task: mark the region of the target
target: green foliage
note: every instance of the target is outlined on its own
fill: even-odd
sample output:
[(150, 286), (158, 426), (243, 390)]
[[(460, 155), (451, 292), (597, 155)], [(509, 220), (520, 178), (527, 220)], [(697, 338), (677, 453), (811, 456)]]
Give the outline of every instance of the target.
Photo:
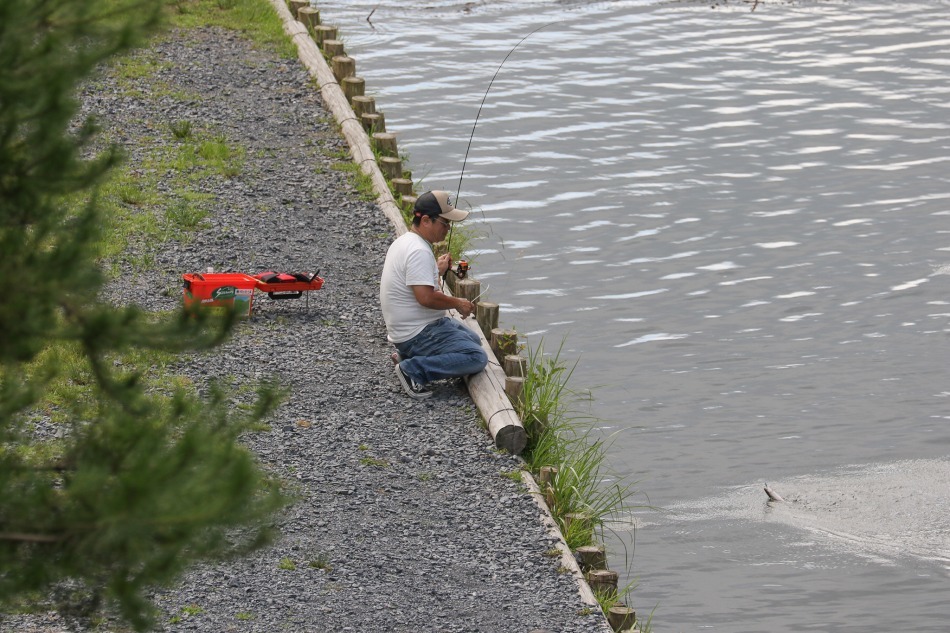
[(278, 566), (279, 569), (287, 571), (292, 571), (296, 570), (296, 565), (289, 557), (284, 557), (279, 561)]
[(336, 170), (348, 174), (355, 189), (361, 199), (370, 202), (375, 201), (376, 195), (371, 177), (363, 172), (354, 162), (337, 162), (331, 166)]
[[(172, 240), (188, 242), (197, 230), (205, 227), (214, 198), (209, 194), (196, 191), (196, 184), (205, 179), (219, 177), (230, 178), (238, 174), (243, 167), (244, 148), (231, 146), (220, 136), (188, 126), (187, 135), (171, 145), (156, 143), (149, 139), (142, 139), (135, 165), (120, 165), (113, 169), (108, 178), (95, 192), (104, 226), (96, 252), (99, 260), (111, 263), (116, 272), (121, 269), (120, 263), (130, 240), (156, 245)], [(89, 204), (92, 194), (80, 192), (67, 198), (67, 202), (76, 208)], [(150, 261), (139, 260), (130, 262), (136, 270), (150, 267)]]
[[(606, 455), (609, 444), (591, 428), (590, 421), (571, 408), (579, 401), (589, 400), (589, 395), (569, 389), (568, 382), (574, 371), (560, 359), (562, 347), (551, 357), (545, 357), (543, 342), (529, 351), (528, 368), (518, 408), (529, 439), (522, 456), (531, 471), (537, 474), (543, 466), (555, 466), (557, 471), (546, 493), (550, 510), (561, 527), (565, 540), (572, 549), (591, 543), (595, 534), (601, 533), (609, 519), (631, 509), (629, 499), (634, 495), (633, 484), (612, 480), (605, 468)], [(572, 514), (572, 520), (564, 519)]]
[(331, 572), (333, 568), (327, 555), (320, 553), (313, 559), (308, 562), (310, 568)]
[(169, 129), (174, 137), (179, 140), (183, 140), (188, 138), (191, 136), (192, 124), (189, 120), (181, 120), (168, 123)]
[[(529, 469), (537, 475), (544, 466), (555, 466), (555, 473), (542, 492), (569, 548), (573, 550), (592, 543), (597, 536), (602, 537), (610, 519), (634, 509), (629, 500), (634, 495), (633, 484), (614, 479), (606, 470), (607, 440), (598, 436), (588, 417), (579, 415), (572, 407), (579, 401), (589, 400), (589, 393), (578, 393), (567, 386), (574, 370), (560, 359), (563, 344), (552, 357), (545, 356), (543, 342), (529, 351), (528, 370), (517, 407), (528, 436), (527, 446), (522, 455)], [(596, 594), (599, 604), (605, 613), (613, 606), (626, 600), (636, 585), (634, 581), (620, 590)]]
[[(277, 403), (275, 390), (263, 390), (253, 407), (235, 414), (224, 391), (213, 387), (200, 399), (190, 383), (166, 381), (160, 366), (184, 350), (208, 349), (227, 337), (234, 315), (151, 315), (133, 307), (115, 307), (101, 300), (104, 277), (97, 259), (108, 249), (118, 253), (125, 241), (113, 237), (116, 204), (137, 210), (152, 204), (155, 194), (134, 172), (115, 172), (121, 153), (114, 147), (95, 153), (95, 122), (77, 120), (76, 87), (113, 56), (145, 41), (159, 26), (163, 4), (144, 0), (39, 0), (0, 2), (0, 292), (4, 298), (0, 305), (0, 609), (15, 609), (64, 583), (114, 604), (120, 615), (141, 631), (151, 624), (152, 611), (144, 596), (150, 587), (171, 583), (191, 562), (237, 555), (261, 545), (269, 537), (269, 516), (286, 502), (277, 487), (262, 474), (251, 455), (238, 441), (239, 434), (265, 417)], [(129, 213), (145, 229), (161, 224), (152, 213)], [(147, 64), (124, 66), (125, 73), (149, 72)], [(193, 222), (187, 209), (177, 209), (171, 216)]]
[(379, 468), (388, 468), (390, 464), (386, 461), (381, 459), (370, 457), (364, 457), (359, 460), (360, 464), (364, 466)]
[(196, 206), (186, 199), (179, 199), (171, 204), (165, 211), (165, 219), (168, 224), (186, 232), (195, 230), (204, 226), (205, 220), (208, 216), (208, 212)]
[(527, 372), (518, 404), (518, 410), (528, 436), (528, 443), (523, 456), (532, 472), (537, 472), (541, 466), (559, 464), (573, 447), (574, 442), (570, 432), (580, 418), (569, 409), (572, 404), (585, 399), (589, 399), (589, 395), (573, 391), (568, 384), (575, 368), (565, 365), (560, 356), (563, 344), (552, 357), (545, 357), (543, 340), (537, 347), (528, 350)]
[(295, 46), (283, 31), (282, 23), (271, 5), (265, 0), (174, 0), (172, 4), (171, 19), (177, 26), (187, 27), (213, 25), (243, 32), (264, 47), (277, 53), (285, 58), (295, 59), (297, 54)]
[[(616, 589), (597, 591), (595, 595), (599, 605), (604, 613), (607, 613), (613, 606), (630, 604), (630, 595), (638, 584), (637, 579), (629, 582), (626, 586)], [(646, 630), (641, 628), (641, 633)]]

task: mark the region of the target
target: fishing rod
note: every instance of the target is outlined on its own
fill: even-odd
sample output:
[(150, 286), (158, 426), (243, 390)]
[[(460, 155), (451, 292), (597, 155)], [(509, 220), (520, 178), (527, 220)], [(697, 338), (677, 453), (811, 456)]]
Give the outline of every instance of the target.
[[(468, 156), (470, 151), (481, 112), (496, 78), (507, 60), (521, 44), (531, 36), (541, 30), (548, 27), (561, 22), (562, 21), (557, 21), (548, 23), (534, 29), (527, 34), (512, 47), (499, 65), (489, 83), (475, 117), (470, 137), (463, 160), (462, 164), (455, 202), (458, 203), (460, 197), (461, 187)], [(455, 223), (451, 223), (447, 240), (448, 247), (450, 252), (451, 246), (452, 233)], [(467, 273), (468, 268), (467, 262), (464, 269)]]

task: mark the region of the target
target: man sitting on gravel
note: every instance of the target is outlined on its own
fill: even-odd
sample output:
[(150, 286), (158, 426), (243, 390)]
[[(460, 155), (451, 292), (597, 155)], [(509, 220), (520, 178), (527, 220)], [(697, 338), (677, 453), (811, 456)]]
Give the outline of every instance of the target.
[(428, 191), (417, 197), (410, 231), (395, 240), (389, 248), (382, 271), (380, 293), (381, 305), (389, 340), (396, 346), (397, 352), (393, 354), (396, 375), (407, 394), (416, 399), (428, 398), (433, 394), (425, 386), (435, 380), (478, 373), (487, 365), (487, 358), (477, 334), (447, 314), (447, 310), (454, 309), (465, 319), (476, 310), (472, 301), (443, 294), (439, 281), (451, 265), (450, 255), (446, 254), (436, 259), (431, 245), (446, 239), (450, 224), (465, 219), (469, 212), (451, 207), (449, 193), (444, 191)]

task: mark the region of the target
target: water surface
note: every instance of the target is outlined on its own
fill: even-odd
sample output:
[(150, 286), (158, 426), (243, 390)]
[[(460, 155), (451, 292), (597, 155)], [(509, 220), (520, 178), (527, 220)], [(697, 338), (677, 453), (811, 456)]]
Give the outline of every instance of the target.
[[(337, 25), (422, 187), (455, 190), (477, 111), (497, 65), (529, 31), (548, 24), (520, 44), (496, 78), (475, 130), (461, 185), (461, 206), (470, 205), (481, 236), (473, 245), (473, 275), (490, 285), (489, 299), (501, 303), (504, 324), (578, 360), (574, 386), (596, 386), (592, 411), (614, 437), (609, 460), (618, 473), (636, 480), (660, 511), (639, 511), (634, 550), (630, 525), (619, 525), (609, 544), (613, 568), (627, 568), (640, 581), (633, 602), (642, 613), (655, 609), (655, 631), (946, 630), (950, 615), (950, 524), (946, 457), (950, 454), (950, 387), (946, 372), (950, 321), (950, 5), (945, 2), (761, 2), (755, 12), (739, 2), (715, 9), (696, 2), (412, 2), (355, 2), (322, 8), (325, 20)], [(760, 487), (767, 481), (794, 501), (782, 507), (767, 504)]]

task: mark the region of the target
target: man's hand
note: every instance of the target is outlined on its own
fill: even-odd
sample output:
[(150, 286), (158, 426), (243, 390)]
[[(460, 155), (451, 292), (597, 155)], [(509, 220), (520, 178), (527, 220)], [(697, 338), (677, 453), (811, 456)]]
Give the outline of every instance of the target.
[(472, 315), (475, 311), (475, 304), (469, 300), (445, 294), (432, 286), (424, 285), (413, 285), (411, 287), (418, 303), (424, 307), (441, 310), (455, 309), (464, 318)]
[(451, 266), (452, 261), (450, 254), (444, 254), (437, 258), (437, 264), (440, 277), (444, 277), (446, 273)]
[(468, 317), (472, 315), (475, 311), (475, 304), (467, 299), (463, 299), (459, 298), (458, 303), (456, 309), (462, 317), (463, 319)]

